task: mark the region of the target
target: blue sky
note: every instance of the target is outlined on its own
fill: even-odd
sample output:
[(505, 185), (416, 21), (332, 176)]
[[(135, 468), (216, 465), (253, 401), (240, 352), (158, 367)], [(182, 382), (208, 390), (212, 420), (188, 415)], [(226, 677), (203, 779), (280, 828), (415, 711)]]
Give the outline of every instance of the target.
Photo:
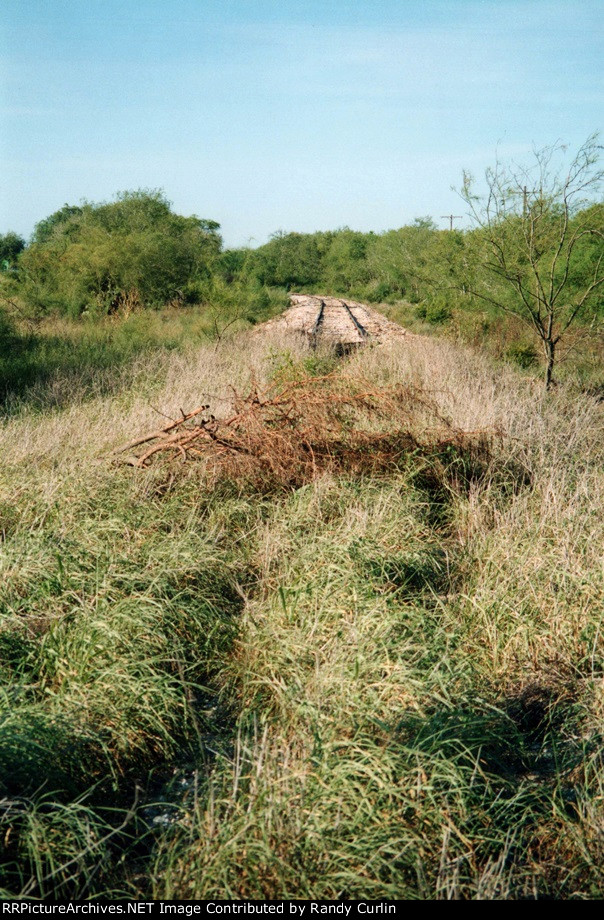
[(463, 206), (450, 187), (459, 184), (463, 167), (479, 174), (498, 157), (522, 159), (532, 149), (561, 140), (576, 148), (594, 131), (602, 128), (604, 0), (278, 0), (3, 0), (0, 16), (0, 233), (12, 228), (28, 237), (35, 223), (66, 202), (109, 200), (118, 189), (163, 188), (177, 211), (219, 220), (227, 245), (258, 245), (277, 229), (309, 231), (345, 226), (377, 231), (411, 222), (415, 216), (447, 214), (463, 214)]

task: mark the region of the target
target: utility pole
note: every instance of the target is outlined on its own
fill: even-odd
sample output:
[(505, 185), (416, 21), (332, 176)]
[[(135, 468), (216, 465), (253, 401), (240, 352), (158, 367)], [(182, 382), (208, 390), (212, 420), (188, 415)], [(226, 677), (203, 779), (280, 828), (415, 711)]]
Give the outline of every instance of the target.
[(441, 219), (445, 219), (449, 220), (450, 224), (450, 231), (452, 231), (453, 227), (453, 220), (456, 219), (462, 219), (463, 216), (455, 215), (451, 214), (449, 215), (443, 215), (442, 214)]
[(523, 217), (526, 218), (528, 211), (528, 190), (526, 184), (523, 188)]

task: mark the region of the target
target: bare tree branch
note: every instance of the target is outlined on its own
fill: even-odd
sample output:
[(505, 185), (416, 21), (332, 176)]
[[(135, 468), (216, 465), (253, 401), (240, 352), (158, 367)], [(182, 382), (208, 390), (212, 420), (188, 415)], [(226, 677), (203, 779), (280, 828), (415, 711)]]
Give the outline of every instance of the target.
[[(546, 388), (551, 384), (557, 345), (578, 317), (597, 303), (594, 296), (604, 282), (603, 255), (598, 257), (591, 276), (586, 278), (581, 262), (586, 250), (581, 243), (589, 236), (604, 238), (604, 234), (598, 226), (579, 223), (579, 209), (587, 205), (586, 194), (593, 200), (604, 181), (604, 170), (598, 166), (602, 148), (598, 142), (598, 134), (593, 134), (582, 145), (564, 172), (557, 166), (559, 157), (565, 149), (560, 142), (533, 152), (533, 164), (528, 166), (505, 165), (496, 160), (495, 166), (486, 170), (486, 191), (482, 196), (475, 193), (473, 176), (464, 172), (461, 193), (486, 253), (481, 257), (482, 276), (471, 291), (474, 296), (528, 323), (541, 338), (546, 356)], [(589, 210), (587, 220), (596, 219)]]

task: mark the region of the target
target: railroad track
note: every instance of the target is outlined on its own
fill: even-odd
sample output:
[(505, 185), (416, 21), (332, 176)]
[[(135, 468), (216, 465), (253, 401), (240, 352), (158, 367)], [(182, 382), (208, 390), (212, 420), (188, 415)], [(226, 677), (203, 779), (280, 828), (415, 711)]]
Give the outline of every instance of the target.
[(291, 306), (280, 316), (258, 327), (258, 331), (268, 331), (272, 329), (302, 334), (313, 349), (322, 345), (333, 348), (341, 353), (349, 352), (360, 346), (369, 342), (378, 343), (408, 335), (405, 330), (368, 305), (346, 299), (327, 296), (307, 295), (292, 293), (290, 296)]
[(350, 349), (365, 343), (372, 335), (365, 326), (366, 318), (362, 316), (363, 308), (357, 304), (350, 304), (340, 298), (308, 298), (310, 308), (314, 310), (314, 315), (309, 316), (308, 335), (312, 347), (316, 347), (321, 344), (334, 345), (340, 349)]

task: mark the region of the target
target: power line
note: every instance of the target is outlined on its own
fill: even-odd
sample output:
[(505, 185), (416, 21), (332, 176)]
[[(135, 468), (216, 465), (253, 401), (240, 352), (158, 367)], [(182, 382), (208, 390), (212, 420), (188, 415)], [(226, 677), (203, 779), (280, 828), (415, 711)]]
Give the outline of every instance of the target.
[(456, 219), (463, 219), (463, 216), (450, 214), (451, 215), (441, 215), (441, 219), (445, 219), (449, 220), (450, 224), (450, 231), (452, 231), (453, 227), (453, 220)]

